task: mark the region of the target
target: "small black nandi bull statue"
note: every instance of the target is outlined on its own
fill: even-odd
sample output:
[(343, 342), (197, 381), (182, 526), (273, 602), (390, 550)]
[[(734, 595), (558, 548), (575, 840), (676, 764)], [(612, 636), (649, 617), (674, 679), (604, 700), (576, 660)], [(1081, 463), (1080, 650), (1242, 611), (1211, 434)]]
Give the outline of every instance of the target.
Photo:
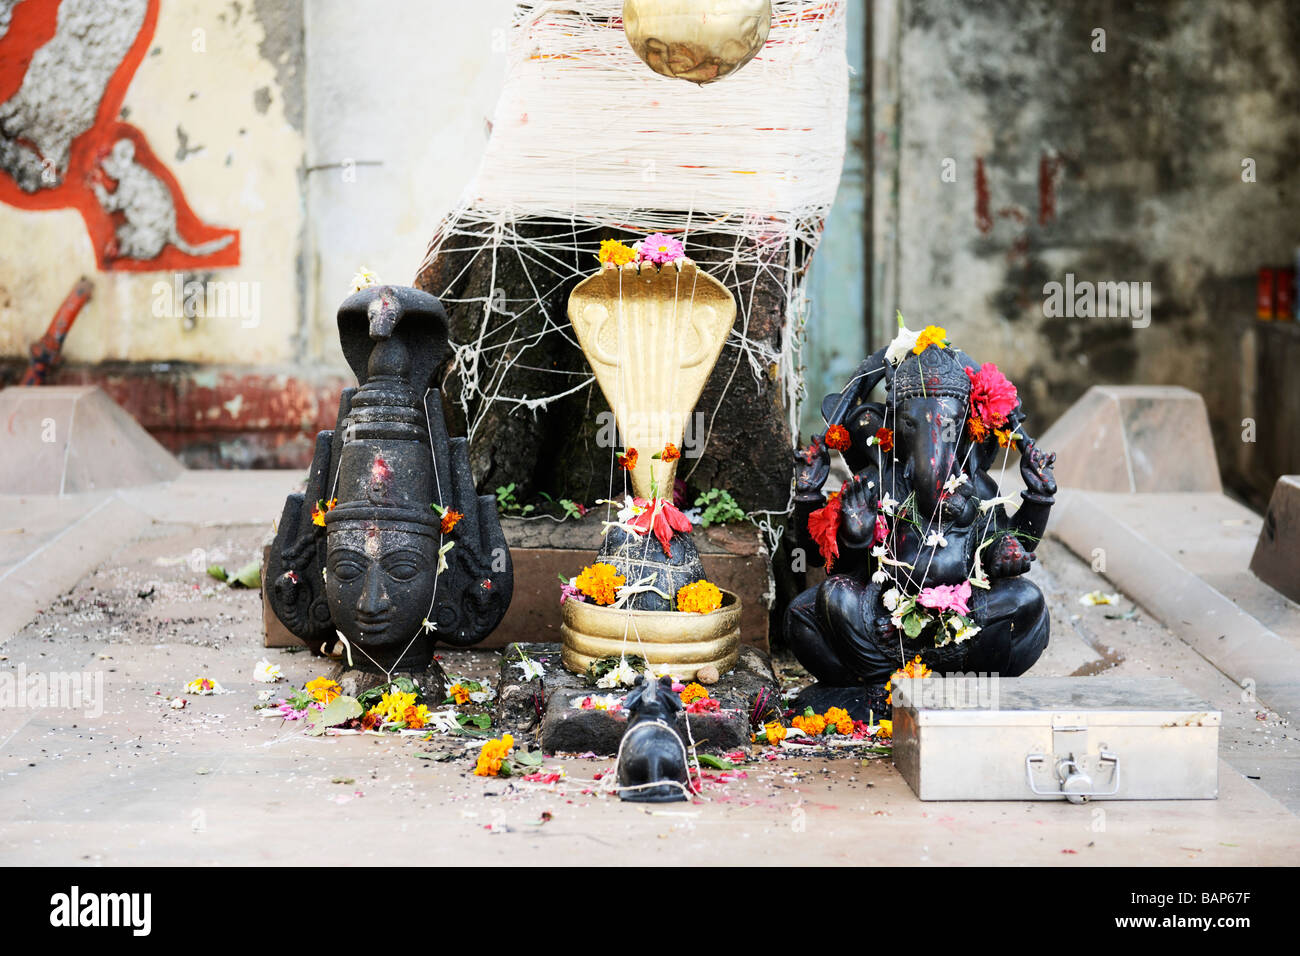
[(619, 787), (621, 800), (643, 802), (669, 802), (687, 799), (689, 788), (686, 748), (675, 726), (677, 713), (683, 709), (680, 698), (672, 690), (672, 678), (666, 676), (657, 680), (640, 675), (626, 699), (625, 706), (629, 713), (629, 724), (620, 744), (617, 766)]

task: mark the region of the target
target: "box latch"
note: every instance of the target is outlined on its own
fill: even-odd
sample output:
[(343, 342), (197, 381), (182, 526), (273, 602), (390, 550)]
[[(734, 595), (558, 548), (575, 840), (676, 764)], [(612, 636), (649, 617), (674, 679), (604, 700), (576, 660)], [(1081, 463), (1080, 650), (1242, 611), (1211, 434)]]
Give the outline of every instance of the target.
[[(1026, 781), (1032, 792), (1039, 795), (1059, 795), (1076, 804), (1083, 803), (1092, 797), (1113, 795), (1118, 792), (1120, 781), (1120, 764), (1118, 755), (1102, 747), (1095, 756), (1088, 753), (1088, 728), (1082, 719), (1073, 716), (1052, 718), (1052, 754), (1038, 753), (1028, 755), (1026, 759)], [(1111, 779), (1109, 789), (1099, 790), (1094, 782), (1094, 775), (1099, 777), (1109, 772)]]

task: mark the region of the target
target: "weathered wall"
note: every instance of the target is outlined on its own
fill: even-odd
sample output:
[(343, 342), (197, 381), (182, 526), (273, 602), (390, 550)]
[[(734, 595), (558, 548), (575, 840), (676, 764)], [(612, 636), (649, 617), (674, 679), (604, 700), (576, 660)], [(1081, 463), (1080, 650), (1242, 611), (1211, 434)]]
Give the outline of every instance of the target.
[(0, 377), (12, 380), (77, 277), (88, 274), (96, 289), (64, 345), (64, 365), (53, 381), (100, 383), (163, 441), (193, 465), (297, 465), (310, 458), (311, 434), (333, 424), (338, 389), (351, 378), (338, 349), (333, 315), (359, 266), (367, 265), (387, 281), (410, 283), (440, 216), (453, 206), (476, 168), (500, 77), (510, 0), (465, 4), (447, 0), (313, 0), (0, 0), (0, 364)]
[[(896, 306), (915, 328), (930, 322), (946, 326), (956, 341), (983, 361), (997, 361), (1020, 386), (1031, 409), (1030, 431), (1038, 434), (1092, 383), (1178, 383), (1205, 394), (1222, 464), (1230, 474), (1241, 455), (1240, 323), (1252, 310), (1255, 268), (1289, 260), (1300, 235), (1296, 214), (1300, 175), (1300, 8), (1285, 2), (1229, 3), (990, 0), (973, 5), (917, 0), (878, 2), (874, 4), (876, 39), (874, 238), (877, 273), (873, 334), (877, 342), (889, 338)], [(1044, 310), (1044, 285), (1069, 273), (1079, 280), (1150, 282), (1153, 306), (1149, 327), (1135, 328), (1131, 319), (1049, 317)], [(1243, 182), (1243, 159), (1254, 159), (1257, 182)], [(1105, 52), (1094, 51), (1096, 29), (1105, 30)], [(944, 181), (946, 160), (956, 180)]]
[[(10, 27), (2, 39), (5, 63), (0, 73), (0, 259), (0, 355), (18, 356), (39, 336), (78, 275), (92, 276), (96, 289), (64, 346), (69, 363), (176, 361), (203, 363), (271, 364), (291, 360), (300, 314), (296, 258), (303, 217), (298, 185), (302, 132), (286, 114), (285, 70), (259, 52), (270, 38), (250, 4), (217, 4), (188, 0), (65, 0), (60, 4), (42, 0), (6, 1)], [(178, 272), (183, 278), (225, 282), (226, 303), (212, 300), (218, 314), (190, 315), (174, 292)]]

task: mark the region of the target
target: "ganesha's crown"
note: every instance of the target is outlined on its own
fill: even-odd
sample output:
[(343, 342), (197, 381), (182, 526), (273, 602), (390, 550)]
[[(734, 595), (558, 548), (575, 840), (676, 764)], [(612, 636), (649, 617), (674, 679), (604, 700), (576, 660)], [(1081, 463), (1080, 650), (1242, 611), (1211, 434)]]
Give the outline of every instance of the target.
[(946, 347), (931, 346), (924, 349), (919, 355), (909, 354), (899, 364), (894, 372), (890, 393), (894, 402), (922, 396), (931, 397), (952, 397), (965, 401), (969, 398), (971, 385), (963, 363), (955, 351)]

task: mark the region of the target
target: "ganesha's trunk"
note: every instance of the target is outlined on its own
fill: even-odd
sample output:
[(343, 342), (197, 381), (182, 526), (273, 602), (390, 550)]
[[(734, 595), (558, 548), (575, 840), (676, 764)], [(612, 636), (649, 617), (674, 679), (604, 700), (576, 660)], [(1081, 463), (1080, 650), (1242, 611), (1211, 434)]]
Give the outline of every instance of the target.
[(935, 414), (914, 437), (909, 463), (909, 469), (920, 515), (931, 515), (936, 512), (944, 491), (944, 484), (953, 473), (958, 446), (956, 442), (945, 440), (942, 416)]

